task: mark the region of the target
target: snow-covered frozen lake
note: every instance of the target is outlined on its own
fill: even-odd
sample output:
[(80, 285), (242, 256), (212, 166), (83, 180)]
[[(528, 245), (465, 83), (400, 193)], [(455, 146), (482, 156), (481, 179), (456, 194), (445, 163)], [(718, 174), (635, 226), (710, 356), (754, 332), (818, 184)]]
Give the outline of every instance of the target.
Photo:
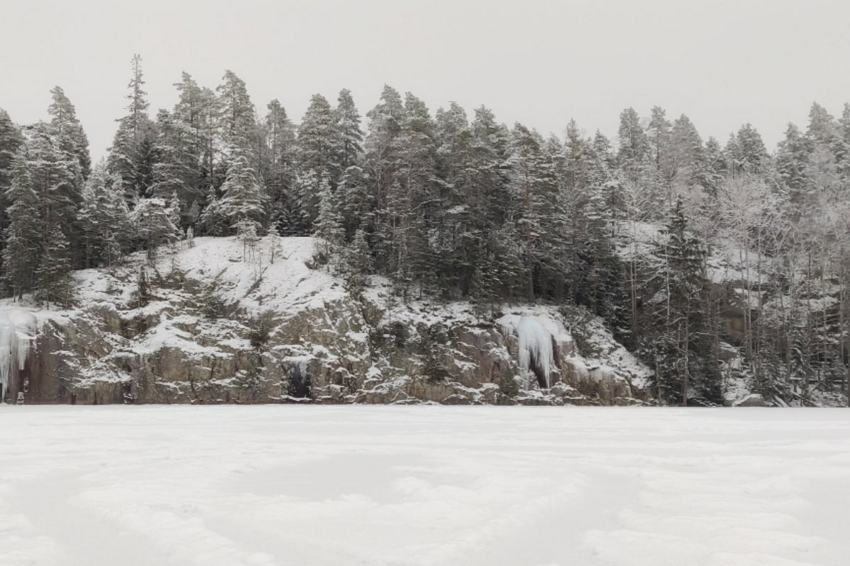
[(0, 406), (0, 565), (124, 566), (149, 565), (476, 565), (783, 566), (848, 564), (850, 553), (850, 410), (712, 410), (581, 408), (320, 406), (22, 407)]

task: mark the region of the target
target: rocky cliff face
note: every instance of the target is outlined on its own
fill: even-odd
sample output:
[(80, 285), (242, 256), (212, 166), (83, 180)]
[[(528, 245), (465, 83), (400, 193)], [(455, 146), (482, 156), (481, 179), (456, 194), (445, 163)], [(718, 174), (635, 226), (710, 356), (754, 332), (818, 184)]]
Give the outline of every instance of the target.
[[(648, 371), (612, 339), (598, 320), (552, 307), (507, 308), (482, 318), (466, 303), (439, 304), (421, 300), (403, 304), (378, 277), (362, 299), (355, 300), (337, 279), (325, 271), (309, 269), (313, 241), (307, 238), (266, 239), (251, 251), (232, 239), (197, 238), (193, 247), (163, 253), (153, 266), (134, 256), (121, 268), (78, 272), (78, 308), (68, 311), (37, 311), (38, 333), (21, 370), (12, 371), (4, 395), (7, 402), (100, 404), (107, 403), (383, 403), (504, 404), (630, 404), (648, 401), (645, 385)], [(549, 339), (544, 358), (522, 363), (523, 335), (518, 320), (523, 319), (540, 328), (535, 339)], [(583, 351), (578, 349), (569, 328), (581, 324)], [(539, 380), (539, 366), (545, 362), (548, 381)]]

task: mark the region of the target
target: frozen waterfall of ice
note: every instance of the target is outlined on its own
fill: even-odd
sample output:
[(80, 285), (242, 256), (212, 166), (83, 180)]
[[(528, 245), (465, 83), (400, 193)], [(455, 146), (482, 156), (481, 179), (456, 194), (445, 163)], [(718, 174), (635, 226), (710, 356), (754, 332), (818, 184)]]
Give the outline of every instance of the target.
[(529, 372), (534, 372), (535, 366), (542, 373), (547, 387), (551, 387), (550, 373), (553, 362), (553, 336), (535, 316), (506, 315), (499, 321), (505, 332), (514, 334), (518, 337), (519, 363), (520, 367)]
[(17, 308), (0, 308), (0, 392), (4, 393), (8, 389), (10, 377), (14, 372), (23, 370), (33, 341), (37, 333), (37, 321), (35, 316), (28, 310)]

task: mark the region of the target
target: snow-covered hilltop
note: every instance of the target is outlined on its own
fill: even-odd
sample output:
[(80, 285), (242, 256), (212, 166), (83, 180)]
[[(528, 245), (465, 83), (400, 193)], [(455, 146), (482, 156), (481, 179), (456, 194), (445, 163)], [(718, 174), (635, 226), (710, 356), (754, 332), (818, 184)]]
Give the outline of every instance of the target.
[[(347, 292), (342, 281), (324, 270), (310, 268), (314, 242), (311, 238), (265, 238), (251, 251), (234, 238), (196, 238), (191, 247), (184, 241), (173, 251), (163, 248), (153, 264), (137, 253), (119, 267), (76, 272), (76, 309), (26, 311), (6, 300), (0, 320), (18, 322), (2, 326), (5, 401), (31, 403), (244, 403), (306, 402), (329, 403), (560, 404), (633, 404), (650, 400), (645, 386), (649, 371), (609, 336), (600, 320), (582, 313), (545, 306), (503, 308), (501, 315), (481, 318), (467, 302), (440, 303), (417, 299), (406, 303), (394, 296), (387, 282), (375, 276), (360, 300)], [(569, 329), (580, 320), (583, 340), (579, 349)], [(29, 351), (26, 332), (38, 332)]]

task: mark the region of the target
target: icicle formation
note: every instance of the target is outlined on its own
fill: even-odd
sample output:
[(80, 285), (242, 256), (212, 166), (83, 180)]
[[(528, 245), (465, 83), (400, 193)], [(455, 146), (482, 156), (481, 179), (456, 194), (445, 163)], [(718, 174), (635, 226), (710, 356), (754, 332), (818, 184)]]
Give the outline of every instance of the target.
[(0, 390), (4, 395), (8, 388), (10, 377), (14, 372), (23, 370), (27, 360), (32, 342), (35, 338), (37, 331), (37, 322), (35, 317), (31, 312), (21, 309), (12, 308), (8, 309), (0, 309)]
[(523, 369), (531, 371), (538, 375), (538, 371), (543, 374), (547, 388), (551, 387), (550, 380), (550, 369), (553, 356), (552, 335), (533, 317), (521, 317), (517, 329), (519, 344), (519, 364)]

